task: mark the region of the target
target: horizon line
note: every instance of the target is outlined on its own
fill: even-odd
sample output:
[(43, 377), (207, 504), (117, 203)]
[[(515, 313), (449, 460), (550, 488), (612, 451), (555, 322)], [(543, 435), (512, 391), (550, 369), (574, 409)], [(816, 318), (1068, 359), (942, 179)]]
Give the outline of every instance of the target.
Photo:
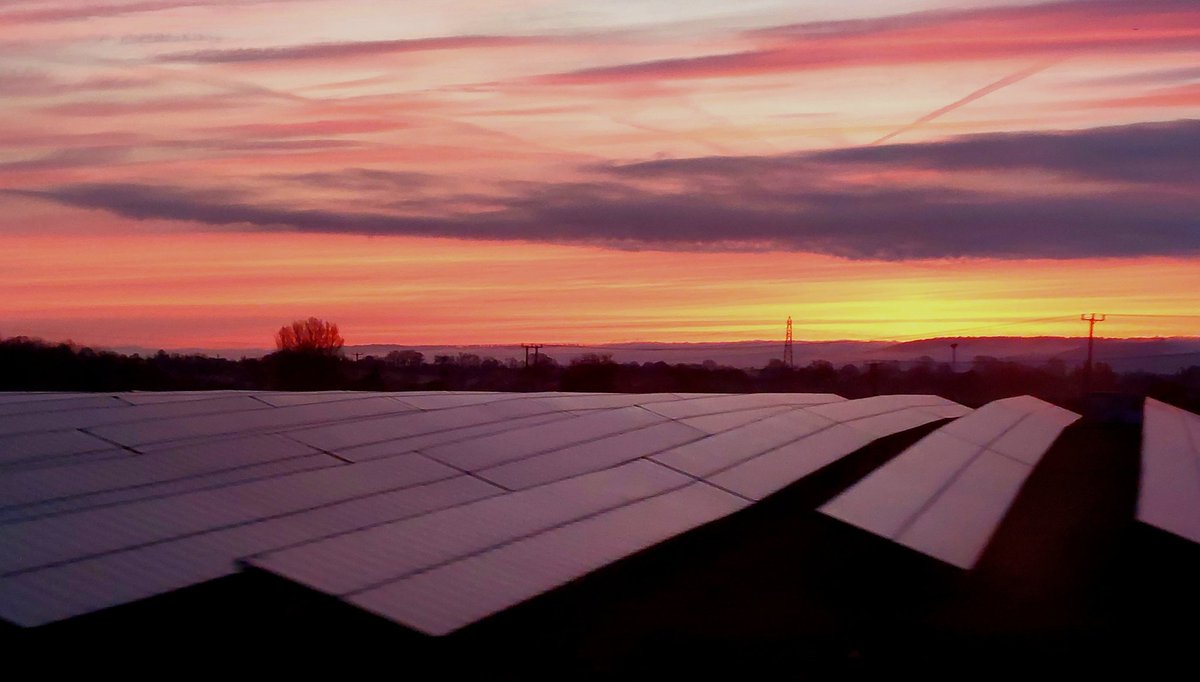
[[(187, 346), (155, 346), (132, 343), (85, 343), (70, 339), (50, 340), (35, 336), (19, 335), (0, 337), (0, 341), (23, 338), (54, 345), (63, 344), (105, 350), (136, 349), (172, 352), (213, 351), (259, 351), (269, 353), (275, 350), (272, 346), (207, 345)], [(738, 340), (684, 341), (632, 340), (627, 341), (575, 342), (536, 342), (547, 348), (612, 349), (639, 344), (661, 346), (698, 346), (741, 345), (784, 346), (784, 339), (740, 339)], [(895, 339), (859, 339), (847, 338), (823, 340), (809, 339), (795, 339), (792, 343), (812, 345), (846, 343), (865, 344), (905, 344), (929, 341), (969, 339), (982, 340), (1001, 339), (1024, 340), (1043, 339), (1086, 340), (1088, 335), (1042, 335), (935, 336)], [(521, 348), (523, 343), (536, 343), (529, 340), (512, 342), (480, 342), (466, 343), (444, 342), (417, 342), (411, 343), (386, 341), (347, 343), (342, 348), (376, 346), (391, 346), (413, 348), (457, 347), (464, 348)], [(1200, 335), (1105, 336), (1097, 335), (1095, 340), (1138, 341), (1169, 340), (1200, 340)]]

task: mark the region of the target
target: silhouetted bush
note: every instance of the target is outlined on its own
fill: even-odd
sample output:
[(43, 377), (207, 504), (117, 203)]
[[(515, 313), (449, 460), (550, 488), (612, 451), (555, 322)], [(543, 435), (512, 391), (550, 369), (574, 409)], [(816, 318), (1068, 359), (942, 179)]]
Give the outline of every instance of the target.
[(339, 355), (344, 344), (344, 340), (336, 324), (313, 317), (303, 320), (297, 320), (290, 324), (282, 327), (276, 332), (275, 341), (277, 350), (281, 351), (303, 353), (311, 355)]

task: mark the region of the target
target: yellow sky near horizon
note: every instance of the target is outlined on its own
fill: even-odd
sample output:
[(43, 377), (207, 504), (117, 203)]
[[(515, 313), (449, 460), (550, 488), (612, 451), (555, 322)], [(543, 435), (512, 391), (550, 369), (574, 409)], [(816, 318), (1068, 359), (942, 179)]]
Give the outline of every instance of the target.
[[(797, 339), (904, 339), (943, 335), (1085, 335), (1087, 326), (1073, 319), (1024, 320), (1067, 317), (1093, 311), (1115, 315), (1097, 329), (1104, 337), (1200, 336), (1194, 299), (1178, 293), (1200, 290), (1200, 270), (1191, 259), (1153, 258), (1063, 261), (963, 259), (887, 262), (776, 252), (712, 252), (618, 251), (592, 246), (482, 242), (406, 237), (253, 234), (211, 233), (73, 235), (66, 251), (60, 236), (0, 236), (0, 251), (10, 255), (1, 273), (0, 336), (20, 334), (106, 346), (268, 347), (274, 330), (293, 319), (314, 315), (338, 322), (349, 344), (387, 343), (408, 344), (600, 343), (630, 341), (725, 341), (781, 338), (785, 317), (793, 316)], [(1167, 316), (1121, 319), (1120, 312)]]

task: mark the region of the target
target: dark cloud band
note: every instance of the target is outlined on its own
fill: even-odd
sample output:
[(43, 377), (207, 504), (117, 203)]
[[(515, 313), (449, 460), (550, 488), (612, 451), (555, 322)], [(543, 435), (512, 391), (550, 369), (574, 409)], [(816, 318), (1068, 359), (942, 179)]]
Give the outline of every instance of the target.
[[(235, 195), (138, 184), (86, 184), (55, 187), (26, 193), (72, 206), (104, 210), (129, 218), (191, 221), (209, 225), (338, 233), (415, 235), (611, 244), (625, 248), (691, 249), (766, 248), (826, 253), (852, 258), (897, 260), (952, 257), (1053, 258), (1198, 254), (1200, 246), (1200, 120), (1080, 130), (968, 136), (939, 142), (840, 149), (813, 153), (752, 157), (710, 157), (602, 167), (595, 182), (531, 184), (495, 201), (496, 208), (482, 213), (456, 209), (452, 198), (436, 217), (388, 212), (282, 208)], [(897, 181), (898, 171), (917, 167), (942, 180)], [(884, 170), (865, 181), (863, 168)], [(971, 183), (961, 182), (963, 172), (979, 174)], [(362, 169), (352, 169), (350, 180), (362, 180)], [(979, 188), (994, 179), (997, 189)], [(1048, 174), (1062, 182), (1047, 186)]]

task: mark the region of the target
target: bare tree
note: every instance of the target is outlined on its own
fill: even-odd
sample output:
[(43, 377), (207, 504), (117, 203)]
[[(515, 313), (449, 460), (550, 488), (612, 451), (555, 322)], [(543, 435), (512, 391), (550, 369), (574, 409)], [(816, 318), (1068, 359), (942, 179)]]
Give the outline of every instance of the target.
[(339, 354), (344, 344), (344, 340), (336, 324), (313, 317), (306, 320), (298, 320), (279, 329), (275, 336), (277, 350), (320, 354), (333, 356)]

